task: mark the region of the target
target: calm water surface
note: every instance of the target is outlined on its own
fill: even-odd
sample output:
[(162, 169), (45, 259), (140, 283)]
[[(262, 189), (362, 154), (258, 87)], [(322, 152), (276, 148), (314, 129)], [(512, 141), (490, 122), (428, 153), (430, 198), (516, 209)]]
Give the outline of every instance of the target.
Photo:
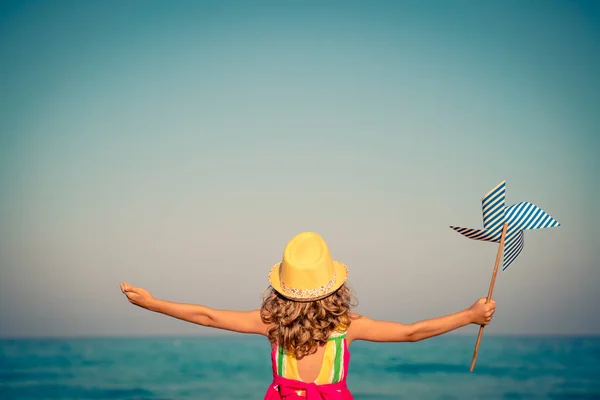
[[(0, 340), (0, 400), (22, 399), (262, 399), (271, 377), (269, 346), (265, 338), (238, 335), (214, 337), (123, 338), (21, 340)], [(356, 342), (351, 347), (351, 363), (348, 384), (356, 399), (487, 399), (600, 399), (600, 337), (528, 337), (487, 335), (482, 342), (474, 374), (468, 371), (476, 337), (447, 335), (416, 343), (383, 344)]]

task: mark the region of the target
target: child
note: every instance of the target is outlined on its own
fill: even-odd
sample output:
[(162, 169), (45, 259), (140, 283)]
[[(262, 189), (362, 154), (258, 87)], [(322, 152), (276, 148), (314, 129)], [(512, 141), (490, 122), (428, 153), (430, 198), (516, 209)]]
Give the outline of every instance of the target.
[(282, 261), (272, 268), (269, 275), (271, 288), (260, 309), (251, 311), (229, 311), (212, 309), (206, 306), (176, 303), (153, 298), (148, 291), (122, 283), (121, 289), (131, 303), (146, 309), (200, 325), (249, 334), (258, 334), (266, 336), (271, 344), (271, 357), (273, 373), (273, 381), (265, 395), (266, 400), (302, 398), (310, 399), (341, 400), (354, 399), (346, 386), (346, 379), (350, 357), (348, 349), (351, 343), (356, 340), (379, 342), (414, 342), (446, 333), (469, 324), (488, 325), (495, 311), (495, 302), (486, 303), (484, 297), (465, 310), (449, 315), (405, 325), (400, 323), (375, 320), (351, 312), (351, 292), (345, 284), (348, 272), (345, 265), (332, 259), (326, 242), (317, 233), (305, 232), (296, 236), (286, 245)]

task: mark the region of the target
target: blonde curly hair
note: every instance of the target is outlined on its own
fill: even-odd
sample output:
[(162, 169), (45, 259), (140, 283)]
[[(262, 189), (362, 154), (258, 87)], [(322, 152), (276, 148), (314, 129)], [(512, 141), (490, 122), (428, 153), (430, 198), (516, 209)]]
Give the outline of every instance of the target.
[(351, 323), (351, 309), (356, 306), (351, 291), (345, 283), (336, 291), (323, 299), (305, 302), (295, 301), (285, 298), (271, 287), (263, 298), (260, 314), (264, 323), (271, 326), (268, 332), (268, 338), (271, 344), (277, 343), (283, 346), (286, 352), (293, 354), (296, 359), (301, 359), (307, 355), (313, 354), (317, 351), (318, 347), (326, 344), (329, 337), (334, 331), (347, 329)]

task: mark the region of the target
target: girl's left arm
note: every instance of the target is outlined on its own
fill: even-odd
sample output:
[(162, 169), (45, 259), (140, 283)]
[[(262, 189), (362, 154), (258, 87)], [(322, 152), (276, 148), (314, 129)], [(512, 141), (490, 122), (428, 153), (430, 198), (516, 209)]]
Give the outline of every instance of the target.
[(263, 323), (260, 314), (260, 310), (242, 311), (224, 310), (219, 310), (200, 305), (180, 303), (157, 299), (152, 296), (148, 291), (142, 288), (132, 286), (126, 283), (121, 283), (121, 289), (131, 303), (145, 309), (185, 321), (209, 327), (242, 333), (267, 335), (268, 331), (268, 326)]
[(358, 315), (353, 315), (353, 320), (348, 330), (348, 338), (350, 342), (354, 340), (363, 340), (377, 342), (416, 342), (436, 336), (444, 334), (470, 324), (485, 325), (489, 324), (495, 311), (495, 302), (493, 299), (488, 304), (486, 298), (481, 298), (470, 307), (462, 311), (440, 317), (428, 319), (410, 324), (404, 324), (397, 322), (377, 320)]

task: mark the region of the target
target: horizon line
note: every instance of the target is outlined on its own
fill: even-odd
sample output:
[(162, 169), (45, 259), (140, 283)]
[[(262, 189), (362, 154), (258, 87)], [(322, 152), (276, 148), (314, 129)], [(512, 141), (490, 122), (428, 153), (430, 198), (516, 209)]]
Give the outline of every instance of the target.
[[(263, 337), (259, 334), (248, 334), (233, 332), (225, 332), (221, 333), (192, 333), (170, 334), (123, 334), (57, 335), (23, 336), (0, 336), (0, 342), (5, 341), (19, 341), (38, 340), (42, 341), (57, 340), (79, 340), (102, 339), (188, 339), (192, 338), (205, 339), (211, 339), (227, 337)], [(495, 333), (491, 333), (486, 333), (486, 337), (510, 337), (533, 338), (600, 338), (600, 333)], [(444, 337), (472, 337), (477, 335), (462, 333), (448, 333), (427, 339), (432, 339)], [(369, 341), (357, 340), (367, 342)]]

